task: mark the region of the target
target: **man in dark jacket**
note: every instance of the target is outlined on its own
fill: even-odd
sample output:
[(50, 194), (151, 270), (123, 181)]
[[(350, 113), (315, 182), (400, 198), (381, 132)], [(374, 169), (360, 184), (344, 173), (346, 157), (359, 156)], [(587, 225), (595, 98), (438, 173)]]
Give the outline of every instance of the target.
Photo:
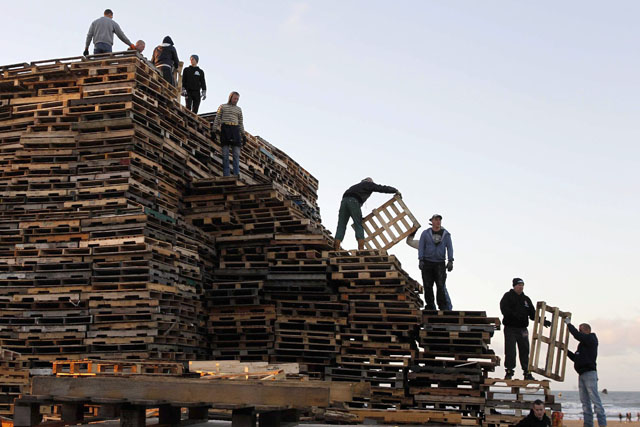
[(191, 65), (184, 69), (182, 83), (182, 96), (186, 97), (186, 107), (197, 115), (199, 109), (200, 101), (206, 99), (206, 84), (204, 72), (201, 68), (198, 67), (199, 57), (195, 54), (190, 57)]
[[(505, 379), (513, 379), (516, 360), (516, 345), (517, 345), (521, 367), (524, 373), (524, 380), (535, 380), (528, 370), (529, 356), (529, 342), (528, 329), (529, 319), (535, 320), (535, 309), (531, 300), (523, 293), (524, 281), (520, 278), (514, 278), (512, 282), (513, 289), (504, 294), (500, 302), (500, 308), (503, 315), (503, 320), (505, 340), (505, 364), (506, 372)], [(544, 325), (549, 326), (550, 322), (545, 320)]]
[(364, 250), (364, 230), (362, 224), (362, 216), (361, 207), (373, 192), (386, 193), (393, 193), (400, 194), (396, 188), (389, 186), (379, 185), (373, 182), (372, 178), (364, 178), (361, 182), (350, 187), (343, 195), (339, 211), (338, 224), (336, 234), (334, 240), (334, 249), (339, 251), (341, 242), (343, 240), (349, 218), (353, 218), (356, 237), (358, 244), (358, 250)]
[(584, 427), (593, 427), (593, 408), (595, 408), (599, 427), (607, 426), (606, 414), (601, 401), (598, 390), (598, 379), (596, 367), (596, 363), (598, 348), (598, 340), (596, 334), (591, 332), (591, 326), (585, 323), (579, 325), (579, 329), (576, 329), (570, 322), (570, 318), (565, 318), (564, 320), (568, 327), (570, 333), (579, 343), (576, 353), (569, 351), (568, 356), (574, 363), (574, 368), (579, 375), (579, 393), (583, 411)]
[(533, 406), (528, 416), (522, 419), (515, 427), (551, 427), (551, 421), (545, 412), (545, 407), (543, 401), (539, 399), (534, 401)]
[(163, 40), (163, 43), (155, 48), (152, 57), (152, 62), (160, 71), (164, 79), (172, 85), (176, 86), (173, 77), (173, 71), (179, 67), (179, 61), (176, 49), (175, 49), (174, 44), (170, 36), (166, 36)]
[(440, 310), (445, 310), (448, 306), (445, 294), (446, 269), (450, 272), (453, 268), (453, 251), (451, 235), (447, 230), (441, 227), (442, 216), (438, 214), (434, 214), (430, 219), (432, 227), (422, 232), (419, 243), (419, 267), (422, 273), (426, 308), (428, 310), (436, 310), (433, 289), (434, 282), (436, 286), (436, 297), (438, 306)]

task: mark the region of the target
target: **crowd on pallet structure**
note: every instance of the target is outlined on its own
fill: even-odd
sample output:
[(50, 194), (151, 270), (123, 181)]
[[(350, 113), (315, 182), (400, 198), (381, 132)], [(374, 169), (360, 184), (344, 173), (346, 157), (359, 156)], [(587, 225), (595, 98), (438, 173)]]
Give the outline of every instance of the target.
[[(446, 285), (447, 272), (453, 271), (453, 249), (451, 233), (442, 227), (442, 215), (436, 213), (429, 219), (431, 227), (423, 231), (419, 239), (415, 239), (415, 231), (405, 239), (408, 245), (418, 250), (419, 267), (422, 275), (426, 310), (446, 310), (452, 310), (452, 303)], [(530, 298), (523, 293), (524, 281), (520, 278), (513, 278), (512, 289), (505, 293), (500, 302), (500, 307), (503, 318), (505, 345), (505, 379), (513, 379), (516, 363), (516, 348), (525, 380), (535, 380), (529, 371), (529, 338), (528, 331), (529, 319), (534, 320), (535, 308)], [(606, 415), (598, 393), (596, 366), (598, 340), (588, 324), (584, 323), (575, 328), (568, 319), (564, 319), (571, 334), (579, 343), (577, 351), (567, 353), (579, 375), (580, 396), (583, 406), (585, 427), (593, 426), (593, 407), (596, 413), (599, 427), (606, 426)], [(239, 177), (239, 162), (242, 145), (245, 141), (242, 110), (238, 105), (240, 94), (232, 90), (226, 103), (219, 105), (213, 126), (215, 137), (222, 146), (223, 176), (230, 176), (229, 153), (233, 154), (232, 174)], [(401, 194), (395, 187), (377, 184), (369, 177), (347, 189), (343, 195), (338, 214), (338, 223), (334, 241), (334, 250), (340, 250), (349, 219), (353, 221), (359, 251), (365, 248), (365, 240), (361, 207), (373, 192)], [(113, 18), (112, 10), (106, 9), (103, 16), (92, 22), (87, 35), (83, 54), (87, 57), (92, 40), (94, 45), (93, 54), (112, 53), (114, 34), (131, 49), (142, 53), (147, 45), (142, 39), (133, 44)], [(185, 98), (186, 107), (197, 115), (201, 101), (206, 99), (206, 83), (204, 71), (198, 66), (199, 56), (192, 53), (189, 66), (183, 70), (181, 95)], [(177, 86), (175, 74), (180, 62), (171, 36), (166, 36), (161, 43), (154, 49), (150, 63), (170, 85)], [(519, 425), (550, 425), (550, 421), (544, 413), (544, 402), (536, 400), (529, 415)], [(550, 325), (550, 321), (544, 320), (545, 328)], [(436, 289), (434, 298), (434, 284)]]

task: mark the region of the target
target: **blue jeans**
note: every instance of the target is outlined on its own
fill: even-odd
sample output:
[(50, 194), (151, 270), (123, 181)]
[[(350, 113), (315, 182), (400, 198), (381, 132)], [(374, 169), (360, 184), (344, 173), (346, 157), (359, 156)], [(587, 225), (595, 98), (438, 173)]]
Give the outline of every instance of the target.
[(107, 43), (99, 42), (98, 43), (94, 43), (94, 54), (109, 53), (113, 52), (112, 51), (112, 46)]
[[(224, 176), (230, 176), (229, 159), (230, 145), (226, 144), (222, 146), (223, 173)], [(233, 174), (239, 177), (239, 161), (241, 149), (241, 145), (233, 145)]]
[(579, 375), (579, 394), (583, 409), (584, 423), (584, 427), (593, 427), (593, 414), (592, 405), (595, 409), (599, 427), (607, 426), (606, 414), (598, 392), (598, 382), (597, 371), (589, 371)]
[(444, 287), (445, 299), (446, 302), (445, 309), (451, 311), (452, 309), (452, 303), (449, 295), (448, 290), (445, 283)]

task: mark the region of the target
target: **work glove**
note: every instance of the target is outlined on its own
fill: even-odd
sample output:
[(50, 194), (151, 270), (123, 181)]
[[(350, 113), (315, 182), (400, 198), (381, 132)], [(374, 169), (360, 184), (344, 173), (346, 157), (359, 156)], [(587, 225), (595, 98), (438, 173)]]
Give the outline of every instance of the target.
[(395, 195), (402, 199), (402, 194), (400, 192), (396, 192)]
[(420, 259), (422, 260), (419, 260), (419, 269), (422, 270), (424, 269), (424, 260)]
[(551, 326), (551, 322), (550, 321), (545, 319), (543, 324), (545, 328), (546, 327), (550, 327)]
[(136, 45), (134, 44), (130, 44), (130, 50), (137, 50)]
[(187, 93), (186, 89), (183, 88), (182, 91), (181, 95), (184, 97), (187, 97)]
[(206, 90), (202, 90), (201, 93), (201, 99), (204, 100), (206, 99)]
[(569, 325), (571, 322), (571, 318), (569, 317), (565, 317), (564, 319), (563, 317), (563, 322), (567, 325)]
[(87, 49), (86, 48), (83, 52), (83, 56), (88, 56), (89, 54), (89, 50)]
[(447, 271), (450, 272), (452, 271), (453, 267), (453, 261), (451, 260), (449, 260), (446, 266)]

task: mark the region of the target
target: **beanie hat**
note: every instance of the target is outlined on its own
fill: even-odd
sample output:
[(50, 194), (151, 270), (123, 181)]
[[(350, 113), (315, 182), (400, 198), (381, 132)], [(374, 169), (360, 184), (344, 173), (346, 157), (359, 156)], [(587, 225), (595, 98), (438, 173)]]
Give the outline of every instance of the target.
[(192, 57), (191, 58), (195, 59), (196, 63), (200, 62), (199, 61), (199, 56), (195, 54), (194, 54), (190, 56)]
[(170, 36), (165, 36), (163, 40), (163, 43), (165, 43), (169, 44), (173, 46), (174, 44)]
[(512, 286), (514, 287), (519, 284), (524, 284), (524, 281), (520, 278), (514, 278), (512, 281)]

